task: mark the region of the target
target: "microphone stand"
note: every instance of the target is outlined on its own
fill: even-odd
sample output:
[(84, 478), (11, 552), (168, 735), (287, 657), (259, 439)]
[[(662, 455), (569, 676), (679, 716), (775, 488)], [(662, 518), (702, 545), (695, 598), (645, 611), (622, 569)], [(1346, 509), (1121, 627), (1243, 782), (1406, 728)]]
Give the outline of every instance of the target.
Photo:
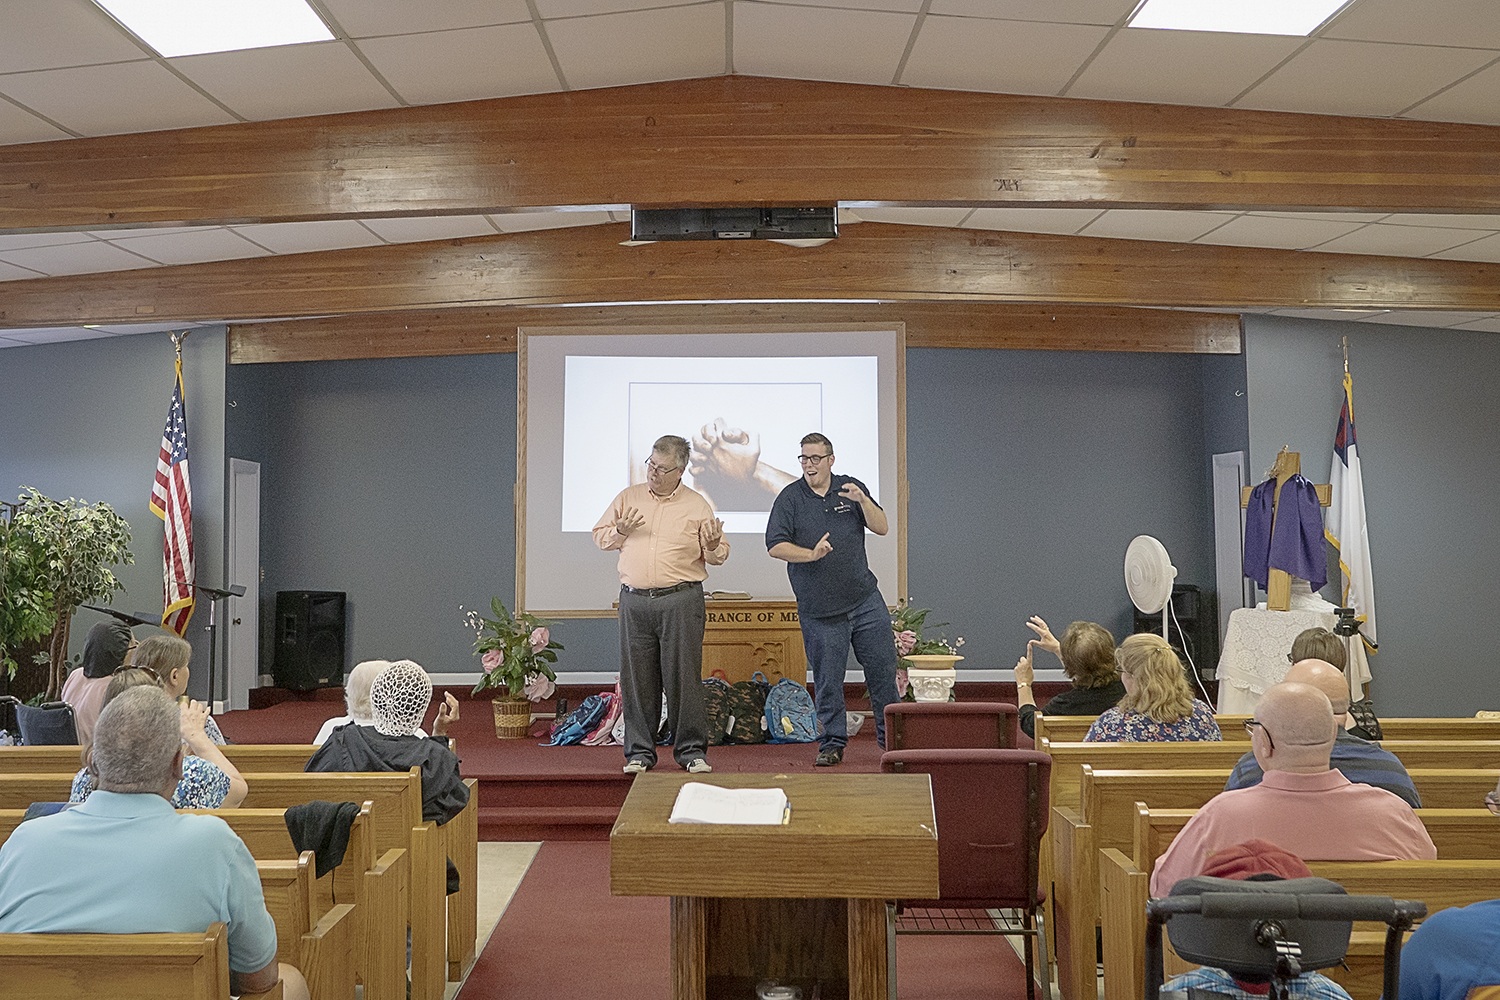
[(210, 652), (208, 670), (208, 698), (210, 711), (213, 705), (215, 689), (216, 635), (216, 614), (217, 600), (233, 597), (242, 597), (246, 592), (244, 585), (232, 585), (225, 589), (214, 588), (185, 581), (174, 581), (180, 585), (192, 587), (195, 591), (209, 596), (209, 620), (204, 630), (209, 632)]

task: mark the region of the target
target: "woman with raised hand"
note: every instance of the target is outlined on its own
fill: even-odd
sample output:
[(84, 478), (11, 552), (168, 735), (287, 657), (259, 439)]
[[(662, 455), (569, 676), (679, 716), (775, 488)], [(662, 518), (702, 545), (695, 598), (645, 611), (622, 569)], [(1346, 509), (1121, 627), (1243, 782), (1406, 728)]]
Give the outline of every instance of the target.
[(1057, 715), (1096, 716), (1117, 703), (1126, 692), (1116, 672), (1115, 649), (1112, 635), (1101, 626), (1091, 622), (1077, 621), (1071, 623), (1059, 642), (1042, 617), (1033, 615), (1026, 624), (1039, 638), (1028, 641), (1026, 652), (1015, 667), (1021, 730), (1028, 736), (1034, 737), (1036, 707), (1032, 687), (1034, 680), (1034, 650), (1039, 647), (1058, 657), (1073, 687), (1052, 697), (1042, 714)]

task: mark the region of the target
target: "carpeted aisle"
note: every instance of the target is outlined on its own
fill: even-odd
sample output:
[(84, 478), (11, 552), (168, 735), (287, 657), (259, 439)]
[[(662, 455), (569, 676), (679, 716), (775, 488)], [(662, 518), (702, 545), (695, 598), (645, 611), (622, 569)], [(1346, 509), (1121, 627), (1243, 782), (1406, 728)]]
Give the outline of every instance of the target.
[[(458, 1000), (555, 1000), (566, 997), (610, 997), (634, 1000), (667, 1000), (670, 994), (668, 908), (665, 898), (614, 897), (608, 891), (608, 844), (595, 842), (546, 842), (540, 850), (458, 996)], [(904, 935), (898, 938), (899, 997), (903, 1000), (1011, 1000), (1025, 997), (1024, 966), (1005, 939), (998, 937)]]

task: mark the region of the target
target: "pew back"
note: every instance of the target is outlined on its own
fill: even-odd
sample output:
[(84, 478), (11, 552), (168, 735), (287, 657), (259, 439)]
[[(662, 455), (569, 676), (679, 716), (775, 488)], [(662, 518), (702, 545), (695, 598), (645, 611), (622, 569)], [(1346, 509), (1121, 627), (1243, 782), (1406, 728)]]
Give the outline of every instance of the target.
[[(232, 744), (220, 747), (228, 759), (244, 774), (268, 771), (285, 772), (301, 771), (318, 747), (310, 744)], [(29, 746), (0, 748), (0, 774), (66, 772), (72, 775), (81, 767), (80, 747), (76, 746)]]
[[(1455, 718), (1398, 717), (1380, 720), (1383, 740), (1436, 740), (1441, 741), (1500, 740), (1500, 719), (1459, 717)], [(1037, 740), (1045, 737), (1057, 742), (1080, 742), (1094, 721), (1095, 716), (1048, 716), (1038, 712), (1035, 731)], [(1215, 715), (1225, 742), (1249, 743), (1243, 725), (1248, 715)]]

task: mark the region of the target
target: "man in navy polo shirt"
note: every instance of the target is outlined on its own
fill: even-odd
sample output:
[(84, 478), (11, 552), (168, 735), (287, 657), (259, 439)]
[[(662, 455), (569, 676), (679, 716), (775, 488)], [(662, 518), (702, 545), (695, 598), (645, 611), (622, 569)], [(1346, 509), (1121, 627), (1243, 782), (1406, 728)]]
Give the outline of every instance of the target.
[(884, 707), (897, 700), (895, 677), (897, 658), (888, 609), (867, 562), (864, 537), (865, 528), (884, 536), (890, 528), (885, 513), (857, 478), (833, 475), (834, 451), (827, 436), (814, 432), (802, 438), (800, 460), (803, 477), (784, 488), (777, 496), (768, 519), (766, 541), (770, 556), (789, 562), (788, 574), (796, 598), (807, 660), (813, 671), (817, 714), (823, 730), (816, 766), (833, 766), (841, 763), (848, 736), (843, 688), (850, 645), (864, 672), (875, 718), (877, 738), (884, 747)]

